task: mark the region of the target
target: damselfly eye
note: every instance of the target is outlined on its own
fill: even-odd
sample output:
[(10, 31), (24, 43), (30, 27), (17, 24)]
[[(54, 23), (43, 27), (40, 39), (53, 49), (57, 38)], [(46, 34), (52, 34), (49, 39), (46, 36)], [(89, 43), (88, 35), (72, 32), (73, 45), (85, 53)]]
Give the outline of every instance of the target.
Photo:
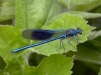
[(81, 28), (78, 27), (77, 30), (78, 33), (81, 34), (82, 34), (82, 32)]

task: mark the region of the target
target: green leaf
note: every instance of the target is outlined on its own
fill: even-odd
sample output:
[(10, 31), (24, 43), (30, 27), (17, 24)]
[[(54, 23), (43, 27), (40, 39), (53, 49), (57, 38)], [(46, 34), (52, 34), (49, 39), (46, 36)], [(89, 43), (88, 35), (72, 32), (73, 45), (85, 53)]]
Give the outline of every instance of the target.
[(97, 64), (100, 64), (101, 66), (101, 57), (100, 59), (101, 55), (101, 41), (100, 43), (101, 39), (101, 35), (100, 37), (95, 38), (97, 39), (90, 40), (82, 44), (79, 44), (78, 47), (78, 52), (76, 53), (76, 57), (77, 59), (89, 62)]
[(99, 73), (98, 75), (101, 75), (101, 67)]
[(7, 20), (14, 18), (15, 12), (15, 0), (6, 0), (1, 2), (0, 17), (0, 21), (4, 21)]
[(42, 61), (38, 67), (36, 67), (36, 70), (34, 75), (71, 75), (72, 71), (71, 73), (71, 69), (73, 65), (73, 57), (68, 57), (68, 58), (63, 55), (58, 54), (56, 55), (51, 55), (51, 56), (46, 58)]
[[(81, 43), (87, 40), (87, 38), (86, 38), (90, 33), (90, 32), (93, 28), (94, 27), (89, 27), (91, 26), (87, 25), (87, 22), (83, 19), (80, 17), (75, 16), (67, 14), (64, 15), (60, 18), (51, 24), (46, 26), (46, 27), (43, 28), (46, 29), (53, 29), (54, 30), (55, 29), (60, 30), (58, 29), (62, 30), (65, 29), (63, 30), (67, 30), (71, 28), (77, 29), (75, 28), (80, 27), (81, 28), (83, 32), (82, 33), (84, 34), (80, 35), (79, 36), (79, 42)], [(63, 53), (64, 51), (64, 49), (62, 48), (59, 50), (60, 45), (59, 40), (55, 40), (57, 41), (50, 42), (41, 46), (37, 47), (36, 46), (34, 52), (35, 50), (39, 53), (40, 53), (44, 54), (45, 52), (45, 56), (47, 54), (48, 55), (56, 53)], [(68, 52), (69, 50), (76, 51), (76, 49), (72, 47), (74, 46), (76, 46), (77, 42), (77, 39), (76, 38), (72, 40), (71, 43), (72, 44), (74, 45), (72, 46), (71, 45), (67, 43), (69, 39), (66, 39), (66, 42), (65, 40), (63, 41), (65, 49), (66, 49), (65, 52)]]
[(85, 19), (96, 18), (101, 17), (101, 14), (99, 13), (92, 13), (79, 11), (72, 11), (68, 12), (68, 13), (72, 14), (83, 17)]
[(6, 64), (2, 57), (0, 55), (0, 70), (3, 70), (6, 66)]
[(33, 73), (36, 71), (35, 67), (31, 67), (25, 64), (23, 67), (24, 67), (23, 70), (23, 74), (26, 75), (37, 75)]
[(90, 3), (95, 1), (97, 0), (58, 0), (58, 2), (69, 8), (70, 7), (74, 6), (75, 5), (81, 5)]
[(100, 36), (101, 36), (101, 30), (100, 31), (96, 31), (90, 32), (92, 33), (88, 36), (88, 40), (92, 40)]
[[(71, 71), (73, 64), (73, 58), (75, 57), (66, 57), (63, 55), (58, 54), (56, 55), (51, 55), (51, 56), (46, 58), (41, 62), (39, 66), (38, 65), (35, 70), (35, 67), (31, 67), (27, 65), (24, 63), (20, 66), (18, 64), (14, 65), (16, 64), (11, 64), (15, 67), (13, 67), (13, 71), (12, 72), (12, 67), (11, 65), (11, 69), (5, 69), (10, 72), (8, 73), (11, 75), (16, 75), (20, 74), (29, 75), (27, 74), (33, 75), (31, 74), (36, 75), (41, 75), (39, 74), (44, 75), (46, 74), (51, 75), (71, 75), (72, 72)], [(22, 68), (23, 69), (18, 68), (18, 66)], [(63, 61), (60, 61), (61, 60)]]
[[(7, 72), (11, 73), (9, 74), (11, 75), (15, 75), (16, 72), (17, 75), (22, 73), (22, 69), (21, 65), (20, 65), (21, 64), (25, 61), (21, 58), (21, 55), (17, 55), (16, 57), (10, 52), (16, 47), (18, 47), (22, 45), (22, 46), (26, 45), (24, 44), (29, 42), (25, 41), (24, 40), (22, 37), (21, 33), (18, 29), (13, 26), (0, 26), (0, 53), (5, 61), (7, 66), (6, 65), (6, 70), (5, 68), (4, 73)], [(15, 71), (14, 73), (12, 70), (16, 70)], [(20, 62), (20, 64), (19, 64), (18, 59)], [(19, 70), (16, 71), (17, 68)], [(21, 36), (20, 38), (18, 37)], [(22, 41), (24, 42), (21, 42)]]
[(101, 5), (101, 0), (95, 0), (95, 1), (88, 4), (80, 5), (74, 7), (73, 10), (82, 11), (89, 11)]
[(61, 4), (57, 3), (57, 1), (53, 0), (55, 1), (47, 0), (42, 1), (44, 0), (17, 0), (16, 3), (16, 26), (22, 29), (29, 28), (40, 28), (44, 26), (45, 25), (47, 25), (47, 22), (54, 16), (59, 14), (60, 13), (61, 13), (62, 8)]
[(0, 70), (0, 75), (6, 75), (2, 73), (4, 72)]

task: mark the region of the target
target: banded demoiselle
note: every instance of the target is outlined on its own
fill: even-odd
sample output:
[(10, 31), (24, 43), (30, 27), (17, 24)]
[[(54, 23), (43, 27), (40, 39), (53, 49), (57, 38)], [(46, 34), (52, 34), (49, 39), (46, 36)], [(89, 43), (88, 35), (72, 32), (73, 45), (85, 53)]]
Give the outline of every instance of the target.
[[(78, 42), (78, 34), (82, 34), (82, 32), (81, 28), (77, 27), (77, 29), (70, 29), (63, 31), (56, 30), (58, 31), (54, 30), (49, 30), (35, 29), (29, 29), (25, 30), (22, 32), (22, 36), (28, 39), (33, 40), (38, 40), (42, 41), (34, 44), (32, 44), (28, 46), (24, 46), (24, 47), (13, 50), (12, 53), (15, 53), (29, 48), (41, 45), (55, 40), (60, 39), (60, 41), (61, 41), (67, 38), (71, 38), (68, 42), (70, 45), (70, 41), (75, 37), (77, 37), (77, 44)], [(56, 34), (58, 34), (58, 36), (53, 36)], [(73, 46), (72, 43), (71, 45)]]

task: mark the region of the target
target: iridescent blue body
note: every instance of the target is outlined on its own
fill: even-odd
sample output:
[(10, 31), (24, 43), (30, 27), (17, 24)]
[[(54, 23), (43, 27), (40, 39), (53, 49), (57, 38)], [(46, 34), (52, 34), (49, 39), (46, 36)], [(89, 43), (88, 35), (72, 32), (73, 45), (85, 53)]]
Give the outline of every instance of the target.
[[(73, 29), (69, 29), (62, 33), (63, 34), (59, 34), (59, 35), (54, 37), (54, 34), (58, 33), (56, 34), (61, 33), (54, 30), (48, 30), (34, 29), (28, 29), (24, 31), (23, 30), (22, 36), (23, 36), (28, 39), (33, 40), (44, 40), (35, 44), (32, 44), (28, 46), (24, 46), (24, 47), (13, 50), (12, 53), (15, 53), (29, 48), (37, 46), (50, 42), (58, 39), (63, 40), (63, 39), (77, 36), (78, 34), (82, 34), (82, 31), (78, 26), (77, 30)], [(70, 41), (69, 40), (69, 42), (70, 42)]]

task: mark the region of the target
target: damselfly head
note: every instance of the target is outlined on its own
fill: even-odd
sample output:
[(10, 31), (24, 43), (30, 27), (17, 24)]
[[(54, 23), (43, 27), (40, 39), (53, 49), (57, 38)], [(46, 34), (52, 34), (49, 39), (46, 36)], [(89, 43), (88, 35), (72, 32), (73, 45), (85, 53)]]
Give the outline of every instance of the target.
[(77, 32), (80, 34), (82, 34), (82, 32), (81, 28), (77, 27)]

